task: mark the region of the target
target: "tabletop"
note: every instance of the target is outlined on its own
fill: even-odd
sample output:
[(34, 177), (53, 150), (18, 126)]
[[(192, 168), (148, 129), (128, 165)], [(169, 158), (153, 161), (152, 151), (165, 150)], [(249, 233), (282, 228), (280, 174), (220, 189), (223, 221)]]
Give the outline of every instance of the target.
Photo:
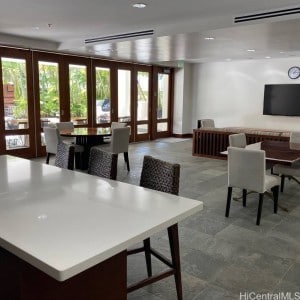
[(253, 144), (247, 145), (247, 148), (257, 149), (264, 150), (266, 154), (266, 159), (269, 161), (277, 162), (286, 163), (290, 164), (295, 162), (300, 159), (300, 151), (299, 147), (296, 146), (298, 145), (293, 144), (288, 141), (279, 141), (265, 140), (265, 141)]
[(72, 130), (61, 130), (60, 132), (61, 136), (71, 136), (75, 137), (84, 136), (110, 136), (111, 134), (111, 128), (109, 127), (88, 128), (82, 128), (76, 127)]
[(147, 189), (141, 187), (73, 171), (58, 168), (54, 166), (6, 155), (1, 155), (0, 160), (0, 246), (14, 254), (59, 281), (63, 281), (97, 264), (139, 242), (155, 233), (175, 224), (203, 208), (202, 202), (182, 197)]
[[(248, 149), (264, 150), (265, 151), (266, 159), (270, 162), (276, 163), (291, 164), (299, 160), (300, 158), (300, 150), (299, 145), (291, 143), (288, 141), (282, 141), (264, 140), (266, 141), (250, 144), (245, 147)], [(221, 152), (221, 154), (226, 155), (228, 155), (228, 150)]]

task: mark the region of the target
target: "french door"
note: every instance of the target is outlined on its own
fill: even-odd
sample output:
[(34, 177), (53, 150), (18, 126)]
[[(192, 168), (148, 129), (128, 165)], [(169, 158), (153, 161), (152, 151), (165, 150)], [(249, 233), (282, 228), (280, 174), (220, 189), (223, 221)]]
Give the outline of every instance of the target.
[(29, 157), (34, 156), (35, 148), (34, 106), (33, 105), (33, 91), (31, 77), (32, 79), (32, 72), (31, 55), (29, 51), (22, 51), (15, 49), (1, 49), (0, 72), (1, 83), (0, 92), (0, 120), (2, 120), (0, 123), (0, 153), (4, 153), (18, 156)]
[(172, 121), (172, 112), (173, 84), (173, 77), (172, 70), (168, 68), (154, 67), (153, 70), (153, 85), (154, 94), (153, 92), (152, 111), (152, 139), (167, 137), (171, 135)]
[(107, 61), (95, 58), (83, 57), (31, 50), (16, 49), (0, 47), (0, 121), (0, 154), (10, 154), (25, 157), (37, 157), (45, 154), (45, 147), (43, 127), (61, 121), (71, 121), (78, 127), (109, 127), (112, 121), (126, 122), (131, 129), (130, 140), (134, 142), (148, 140), (171, 135), (172, 122), (171, 122), (172, 74), (166, 69), (144, 65), (122, 62)]

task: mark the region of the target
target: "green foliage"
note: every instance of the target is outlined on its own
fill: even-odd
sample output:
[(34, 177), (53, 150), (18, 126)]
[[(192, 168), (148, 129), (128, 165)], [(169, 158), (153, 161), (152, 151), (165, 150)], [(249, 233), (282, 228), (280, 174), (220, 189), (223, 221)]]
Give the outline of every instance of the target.
[(39, 77), (40, 99), (40, 111), (41, 117), (54, 117), (59, 115), (59, 97), (58, 74), (58, 66), (50, 64), (40, 63), (39, 66)]
[(2, 59), (2, 68), (3, 84), (13, 84), (14, 88), (14, 97), (13, 118), (27, 118), (27, 88), (26, 73), (26, 69), (25, 60), (16, 60)]

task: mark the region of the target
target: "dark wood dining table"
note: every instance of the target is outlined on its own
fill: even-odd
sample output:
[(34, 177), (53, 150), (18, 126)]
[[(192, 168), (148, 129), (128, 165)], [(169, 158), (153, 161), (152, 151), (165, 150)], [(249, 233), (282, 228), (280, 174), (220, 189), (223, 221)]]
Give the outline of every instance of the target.
[(290, 165), (300, 159), (300, 147), (296, 145), (298, 144), (293, 144), (288, 141), (281, 141), (265, 140), (265, 141), (247, 146), (247, 148), (250, 148), (264, 150), (266, 154), (266, 159), (268, 163), (272, 164), (276, 164), (278, 163), (283, 164)]
[(90, 154), (90, 150), (92, 146), (100, 145), (104, 143), (104, 137), (111, 136), (111, 128), (109, 127), (87, 128), (81, 128), (77, 127), (73, 129), (60, 130), (60, 134), (61, 136), (70, 137), (75, 137), (76, 139), (76, 144), (84, 146), (84, 151), (81, 158), (81, 164), (79, 164), (79, 158), (76, 158), (76, 166), (80, 166), (81, 170), (86, 170), (88, 167), (88, 162)]

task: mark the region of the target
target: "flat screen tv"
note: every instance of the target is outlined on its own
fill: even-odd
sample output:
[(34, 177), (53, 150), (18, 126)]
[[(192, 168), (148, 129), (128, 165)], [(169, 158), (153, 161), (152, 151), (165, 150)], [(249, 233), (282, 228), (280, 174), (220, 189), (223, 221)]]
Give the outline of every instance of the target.
[(300, 84), (277, 84), (273, 85), (265, 85), (263, 115), (271, 115), (294, 116), (300, 116)]

